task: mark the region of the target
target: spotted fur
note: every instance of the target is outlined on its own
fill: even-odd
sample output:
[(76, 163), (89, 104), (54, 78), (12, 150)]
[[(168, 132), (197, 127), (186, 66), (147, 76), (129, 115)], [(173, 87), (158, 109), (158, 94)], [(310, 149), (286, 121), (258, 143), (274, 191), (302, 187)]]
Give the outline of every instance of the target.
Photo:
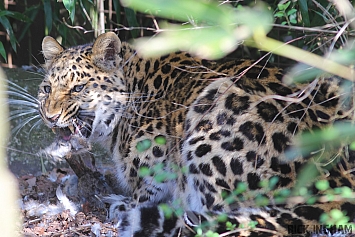
[[(128, 43), (122, 43), (114, 33), (107, 33), (98, 37), (94, 44), (83, 45), (65, 49), (52, 38), (46, 37), (43, 41), (43, 52), (46, 60), (47, 74), (39, 88), (40, 113), (48, 126), (57, 129), (64, 140), (79, 139), (88, 143), (98, 142), (111, 152), (116, 165), (117, 179), (125, 190), (125, 194), (133, 200), (128, 206), (127, 200), (117, 196), (110, 199), (112, 205), (110, 210), (111, 216), (119, 218), (120, 235), (126, 236), (195, 236), (192, 228), (203, 220), (209, 220), (219, 213), (227, 213), (227, 220), (238, 225), (256, 221), (257, 231), (249, 228), (239, 231), (239, 235), (246, 236), (254, 232), (268, 235), (287, 234), (287, 225), (316, 224), (322, 212), (335, 208), (354, 208), (353, 204), (347, 203), (318, 204), (313, 206), (301, 205), (257, 207), (248, 193), (264, 193), (259, 185), (260, 181), (278, 177), (277, 189), (293, 188), (300, 169), (310, 158), (304, 154), (291, 161), (285, 158), (284, 151), (293, 144), (293, 136), (301, 132), (320, 128), (331, 123), (340, 113), (338, 84), (325, 79), (319, 79), (308, 85), (288, 86), (282, 83), (283, 73), (281, 69), (259, 65), (247, 60), (219, 63), (200, 59), (183, 52), (170, 54), (159, 58), (143, 59)], [(185, 212), (184, 219), (177, 216), (166, 218), (161, 208), (157, 204), (166, 202), (171, 203), (174, 199), (174, 206), (182, 207)], [(340, 158), (329, 166), (332, 175), (329, 179), (339, 180), (342, 175), (340, 166), (350, 168), (353, 160)], [(241, 181), (247, 184), (247, 190), (227, 203), (224, 199), (236, 189)], [(217, 224), (216, 229), (220, 234), (227, 231), (223, 224)], [(147, 175), (140, 175), (140, 171), (145, 168), (149, 170)], [(332, 186), (342, 186), (344, 182), (332, 182)], [(156, 180), (160, 176), (164, 176), (163, 180)], [(271, 200), (272, 194), (265, 194)], [(319, 178), (326, 178), (321, 173)], [(347, 186), (354, 186), (348, 181)]]

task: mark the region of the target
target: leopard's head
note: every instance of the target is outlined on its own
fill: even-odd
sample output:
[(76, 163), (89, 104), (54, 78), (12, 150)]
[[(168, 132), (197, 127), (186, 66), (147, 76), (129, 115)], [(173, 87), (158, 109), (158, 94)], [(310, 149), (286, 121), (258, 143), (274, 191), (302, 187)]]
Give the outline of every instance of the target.
[(126, 87), (122, 69), (121, 44), (120, 40), (113, 32), (100, 35), (93, 44), (78, 46), (66, 49), (61, 46), (56, 40), (48, 36), (43, 39), (42, 48), (45, 60), (45, 65), (47, 73), (39, 88), (38, 98), (39, 102), (39, 111), (44, 122), (57, 133), (62, 140), (66, 141), (77, 140), (84, 141), (107, 142), (112, 131), (123, 113), (127, 99)]

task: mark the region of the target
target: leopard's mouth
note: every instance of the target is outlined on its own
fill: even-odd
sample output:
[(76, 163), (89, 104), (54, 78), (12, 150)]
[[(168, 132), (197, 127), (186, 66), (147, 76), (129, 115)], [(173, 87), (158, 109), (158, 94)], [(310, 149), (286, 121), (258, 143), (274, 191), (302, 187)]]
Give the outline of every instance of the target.
[(79, 113), (80, 114), (76, 118), (71, 121), (71, 124), (66, 127), (56, 127), (52, 128), (53, 132), (57, 134), (60, 140), (69, 141), (75, 136), (76, 137), (80, 137), (81, 139), (85, 139), (89, 138), (92, 132), (92, 125), (95, 117), (94, 116), (86, 115)]

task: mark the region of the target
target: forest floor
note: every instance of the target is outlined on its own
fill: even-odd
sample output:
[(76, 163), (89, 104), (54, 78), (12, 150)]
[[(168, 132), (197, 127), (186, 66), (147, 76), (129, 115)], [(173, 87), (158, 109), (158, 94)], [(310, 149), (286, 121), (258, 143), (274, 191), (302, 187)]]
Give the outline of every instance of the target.
[(21, 198), (20, 203), (23, 221), (22, 232), (23, 236), (105, 236), (119, 236), (115, 224), (118, 221), (108, 222), (108, 206), (101, 200), (104, 196), (114, 193), (111, 187), (112, 183), (112, 179), (110, 175), (105, 175), (84, 165), (86, 169), (84, 173), (79, 172), (80, 178), (75, 174), (71, 168), (56, 168), (39, 176), (25, 175), (18, 178), (19, 188)]

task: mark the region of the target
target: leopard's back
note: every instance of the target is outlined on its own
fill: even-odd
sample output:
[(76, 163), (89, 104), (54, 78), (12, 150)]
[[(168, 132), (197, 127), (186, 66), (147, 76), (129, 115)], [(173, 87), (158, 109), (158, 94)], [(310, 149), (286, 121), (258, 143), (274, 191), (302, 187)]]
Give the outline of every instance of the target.
[[(250, 192), (264, 194), (261, 182), (273, 178), (277, 178), (276, 189), (289, 189), (294, 186), (302, 166), (309, 160), (312, 154), (293, 154), (292, 158), (286, 158), (285, 153), (293, 144), (294, 137), (301, 132), (319, 129), (332, 123), (341, 112), (339, 104), (339, 88), (337, 82), (333, 82), (323, 79), (318, 82), (309, 85), (287, 86), (280, 80), (282, 75), (279, 69), (271, 68), (265, 68), (256, 64), (250, 72), (240, 77), (234, 77), (219, 80), (209, 85), (199, 96), (193, 104), (187, 114), (185, 130), (186, 138), (183, 142), (182, 154), (183, 166), (188, 167), (189, 172), (184, 179), (188, 181), (186, 186), (184, 181), (180, 191), (185, 190), (183, 199), (188, 207), (195, 211), (203, 209), (228, 212), (242, 206), (250, 206), (250, 202), (241, 203), (239, 197), (235, 197), (234, 201), (228, 204), (224, 200), (226, 196), (231, 195), (241, 182), (246, 184), (246, 197)], [(327, 162), (333, 158), (317, 155), (317, 159)], [(259, 73), (259, 78), (255, 78), (253, 70)]]
[[(298, 154), (291, 161), (285, 157), (285, 151), (292, 146), (294, 137), (301, 132), (318, 129), (333, 123), (340, 113), (339, 84), (330, 78), (318, 79), (309, 84), (293, 86), (282, 83), (283, 73), (281, 69), (259, 65), (251, 61), (243, 60), (222, 63), (203, 60), (184, 53), (173, 53), (163, 57), (146, 59), (139, 56), (133, 47), (126, 43), (122, 43), (114, 33), (107, 33), (100, 36), (93, 44), (64, 50), (54, 39), (47, 38), (43, 42), (44, 53), (47, 60), (48, 73), (40, 88), (39, 97), (41, 115), (48, 126), (66, 131), (61, 133), (68, 144), (75, 139), (89, 143), (98, 141), (111, 152), (116, 165), (116, 177), (132, 201), (128, 206), (120, 197), (112, 204), (111, 215), (120, 219), (120, 230), (123, 236), (151, 231), (151, 237), (163, 233), (172, 235), (185, 227), (183, 223), (191, 224), (188, 217), (173, 216), (169, 221), (157, 205), (161, 203), (173, 204), (173, 208), (182, 207), (185, 213), (209, 214), (228, 213), (228, 217), (240, 224), (255, 220), (259, 227), (285, 232), (285, 225), (316, 223), (322, 213), (333, 208), (343, 208), (343, 203), (327, 203), (312, 207), (285, 203), (280, 206), (273, 203), (273, 193), (259, 185), (264, 181), (276, 177), (276, 191), (293, 188), (304, 163), (314, 161), (309, 154)], [(341, 168), (346, 164), (348, 169), (354, 167), (353, 160), (337, 157), (329, 168), (334, 177), (320, 173), (318, 178), (330, 180), (334, 178), (333, 188), (344, 184), (352, 188), (352, 184), (343, 175)], [(271, 200), (272, 207), (256, 207), (253, 197), (260, 194)], [(236, 193), (243, 182), (247, 187), (243, 193)], [(307, 219), (307, 210), (316, 213), (311, 219)], [(146, 218), (147, 213), (155, 214), (154, 218)], [(334, 157), (324, 157), (326, 163)], [(129, 218), (138, 222), (130, 224)], [(289, 218), (290, 222), (282, 220)], [(78, 148), (71, 144), (73, 149)]]

